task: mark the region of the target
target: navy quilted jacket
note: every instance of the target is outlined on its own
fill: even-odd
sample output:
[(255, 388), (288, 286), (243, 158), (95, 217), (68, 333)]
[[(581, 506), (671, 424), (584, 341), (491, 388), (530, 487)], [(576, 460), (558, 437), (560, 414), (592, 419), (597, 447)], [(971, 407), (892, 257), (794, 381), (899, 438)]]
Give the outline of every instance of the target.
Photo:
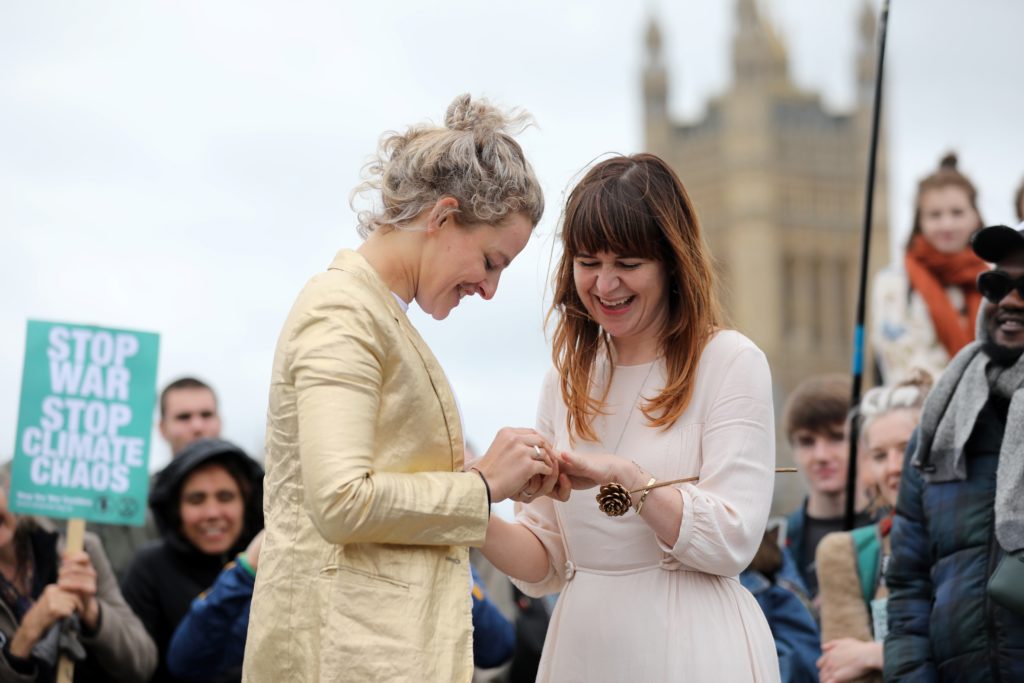
[(885, 680), (896, 682), (1024, 682), (1024, 617), (1002, 608), (987, 597), (986, 583), (1004, 554), (994, 535), (994, 500), (998, 459), (1006, 419), (1007, 403), (994, 398), (983, 408), (966, 448), (967, 480), (928, 485), (909, 461), (916, 447), (917, 434), (908, 447), (892, 534), (892, 560), (887, 574), (889, 631), (884, 650)]

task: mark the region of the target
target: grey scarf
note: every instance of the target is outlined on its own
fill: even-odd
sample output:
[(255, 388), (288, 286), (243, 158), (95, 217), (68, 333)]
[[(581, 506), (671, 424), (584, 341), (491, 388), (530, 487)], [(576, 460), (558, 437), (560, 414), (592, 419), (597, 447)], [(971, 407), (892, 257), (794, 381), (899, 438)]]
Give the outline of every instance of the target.
[(976, 341), (965, 347), (956, 355), (942, 375), (926, 401), (922, 413), (918, 443), (911, 463), (918, 468), (926, 463), (921, 475), (929, 484), (967, 479), (964, 448), (979, 414), (991, 393), (1010, 400), (1006, 426), (999, 455), (995, 501), (995, 531), (997, 540), (1006, 551), (1011, 552), (1024, 548), (1024, 354), (1011, 366), (1006, 367), (993, 364), (982, 349), (988, 334), (984, 326), (984, 304), (979, 312)]

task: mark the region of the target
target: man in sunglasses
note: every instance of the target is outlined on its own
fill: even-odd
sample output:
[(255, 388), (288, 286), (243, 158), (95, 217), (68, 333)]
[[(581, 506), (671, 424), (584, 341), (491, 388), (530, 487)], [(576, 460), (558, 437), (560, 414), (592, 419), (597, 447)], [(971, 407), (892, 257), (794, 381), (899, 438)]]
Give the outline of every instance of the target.
[(978, 287), (985, 299), (978, 315), (977, 340), (956, 354), (925, 403), (918, 433), (908, 446), (891, 538), (892, 558), (887, 576), (889, 630), (884, 649), (885, 681), (1024, 681), (1024, 356), (1024, 222), (1016, 228), (995, 225), (978, 231), (971, 242), (974, 252), (995, 268), (978, 276)]

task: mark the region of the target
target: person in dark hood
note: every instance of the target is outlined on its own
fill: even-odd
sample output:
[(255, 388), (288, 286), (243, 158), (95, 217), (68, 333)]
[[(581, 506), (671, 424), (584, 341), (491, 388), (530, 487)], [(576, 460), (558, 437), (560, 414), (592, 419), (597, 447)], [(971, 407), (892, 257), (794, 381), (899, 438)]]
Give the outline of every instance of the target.
[[(149, 497), (149, 504), (162, 536), (141, 549), (129, 567), (123, 586), (125, 599), (140, 618), (159, 649), (160, 664), (152, 681), (156, 683), (180, 680), (169, 674), (166, 658), (170, 639), (177, 625), (188, 611), (192, 600), (215, 581), (223, 566), (243, 550), (263, 526), (262, 497), (263, 469), (234, 444), (218, 439), (202, 439), (188, 445), (158, 476)], [(241, 672), (236, 670), (211, 681), (239, 681)]]

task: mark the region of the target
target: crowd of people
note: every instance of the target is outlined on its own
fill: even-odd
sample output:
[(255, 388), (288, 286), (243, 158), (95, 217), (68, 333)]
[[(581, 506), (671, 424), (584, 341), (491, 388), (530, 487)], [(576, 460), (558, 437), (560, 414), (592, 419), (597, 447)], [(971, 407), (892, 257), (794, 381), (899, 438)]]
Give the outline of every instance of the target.
[[(362, 246), (342, 252), (300, 292), (280, 334), (272, 370), (264, 463), (222, 438), (217, 396), (207, 383), (186, 376), (161, 392), (159, 428), (174, 457), (151, 481), (146, 526), (93, 525), (83, 552), (66, 553), (62, 535), (49, 520), (15, 516), (6, 506), (10, 476), (0, 471), (0, 681), (55, 681), (58, 656), (72, 658), (79, 681), (583, 681), (1022, 681), (1024, 668), (1024, 184), (1014, 200), (1020, 226), (983, 226), (974, 187), (950, 154), (919, 185), (904, 261), (881, 272), (874, 283), (872, 334), (880, 381), (850, 411), (851, 380), (838, 374), (808, 377), (790, 393), (781, 411), (781, 435), (807, 485), (807, 497), (788, 517), (769, 521), (776, 464), (775, 408), (769, 364), (757, 345), (724, 322), (713, 263), (693, 204), (675, 170), (655, 155), (612, 156), (594, 164), (568, 194), (560, 226), (561, 254), (553, 272), (552, 367), (544, 379), (535, 426), (504, 427), (479, 458), (468, 449), (455, 391), (406, 313), (411, 303), (441, 321), (468, 295), (489, 299), (545, 212), (540, 183), (514, 136), (530, 119), (463, 95), (453, 101), (441, 126), (424, 124), (387, 134), (359, 192), (371, 194), (371, 209), (358, 214)], [(844, 527), (851, 430), (857, 444), (854, 529)], [(514, 521), (490, 514), (493, 503), (515, 500)]]

